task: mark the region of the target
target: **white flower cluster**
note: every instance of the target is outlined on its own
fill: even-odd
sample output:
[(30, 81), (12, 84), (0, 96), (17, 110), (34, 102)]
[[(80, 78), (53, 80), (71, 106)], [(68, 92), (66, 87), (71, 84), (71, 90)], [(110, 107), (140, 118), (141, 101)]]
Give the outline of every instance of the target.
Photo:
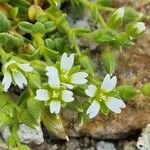
[(26, 73), (33, 71), (33, 68), (29, 65), (31, 64), (19, 64), (13, 60), (11, 60), (7, 63), (6, 63), (3, 69), (4, 75), (4, 77), (2, 81), (2, 85), (4, 89), (5, 92), (7, 92), (10, 87), (12, 82), (17, 85), (19, 85), (17, 86), (21, 89), (25, 86), (23, 85), (27, 85)]
[(87, 73), (83, 72), (74, 72), (73, 66), (74, 60), (74, 54), (72, 54), (68, 57), (66, 53), (64, 53), (61, 58), (61, 63), (59, 68), (57, 68), (53, 66), (47, 66), (46, 68), (47, 72), (46, 74), (48, 77), (48, 83), (50, 88), (48, 89), (39, 89), (36, 91), (36, 95), (35, 99), (39, 100), (40, 101), (49, 101), (50, 112), (52, 113), (56, 113), (56, 114), (60, 112), (61, 106), (64, 102), (70, 102), (74, 101), (73, 92), (72, 93), (71, 88), (72, 90), (74, 85), (79, 85), (87, 83), (87, 79), (85, 78), (89, 75)]
[[(101, 87), (97, 87), (93, 84), (90, 84), (86, 90), (85, 91), (85, 92), (92, 100), (93, 101), (89, 108), (87, 109), (86, 114), (89, 115), (89, 118), (93, 118), (97, 115), (101, 108), (100, 103), (102, 101), (104, 101), (107, 107), (112, 111), (116, 113), (121, 113), (121, 108), (125, 108), (126, 105), (125, 104), (122, 100), (115, 97), (107, 96), (107, 93), (112, 91), (115, 87), (117, 83), (117, 78), (118, 77), (114, 76), (111, 78), (112, 77), (108, 74), (107, 74), (104, 79), (102, 83)], [(101, 92), (102, 90), (103, 92), (103, 93)]]
[[(44, 101), (46, 105), (49, 105), (50, 111), (52, 113), (58, 114), (61, 110), (61, 106), (64, 106), (66, 103), (74, 101), (74, 96), (72, 90), (75, 87), (73, 86), (85, 84), (89, 81), (87, 80), (88, 74), (85, 72), (79, 71), (78, 67), (73, 66), (74, 62), (74, 53), (67, 57), (67, 53), (64, 53), (61, 58), (61, 63), (60, 61), (59, 65), (53, 66), (47, 66), (46, 69), (46, 74), (48, 77), (48, 85), (46, 85), (42, 88), (36, 90), (36, 94), (35, 99), (39, 101)], [(85, 91), (86, 95), (90, 97), (91, 104), (87, 110), (86, 109), (86, 114), (89, 115), (89, 118), (94, 118), (98, 113), (101, 109), (101, 102), (103, 101), (108, 108), (112, 111), (116, 113), (120, 113), (121, 112), (121, 108), (125, 108), (125, 104), (122, 100), (112, 96), (107, 96), (109, 95), (108, 93), (112, 91), (115, 87), (117, 83), (117, 79), (116, 76), (112, 77), (108, 74), (107, 74), (104, 79), (100, 88), (96, 85), (92, 84), (88, 85), (88, 87)], [(7, 92), (12, 82), (20, 88), (23, 88), (25, 84), (26, 86), (27, 84), (26, 73), (33, 71), (33, 68), (29, 65), (31, 64), (19, 64), (13, 60), (12, 60), (5, 64), (3, 68), (4, 76), (2, 83), (5, 92), (6, 91)]]

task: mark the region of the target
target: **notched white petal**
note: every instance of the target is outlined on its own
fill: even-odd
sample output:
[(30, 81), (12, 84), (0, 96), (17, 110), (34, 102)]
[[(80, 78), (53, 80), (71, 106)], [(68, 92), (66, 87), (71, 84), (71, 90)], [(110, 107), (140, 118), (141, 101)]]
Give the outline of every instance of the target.
[(117, 78), (118, 77), (114, 76), (111, 78), (112, 77), (108, 74), (107, 74), (104, 79), (101, 86), (102, 89), (108, 92), (112, 91), (115, 87), (117, 83)]
[(87, 79), (85, 78), (89, 75), (85, 72), (78, 72), (73, 74), (71, 79), (71, 83), (76, 84), (83, 84), (87, 83)]
[(125, 103), (121, 100), (117, 98), (113, 97), (109, 97), (107, 102), (106, 103), (107, 107), (112, 111), (116, 113), (121, 113), (121, 108), (125, 108), (126, 107)]
[(63, 90), (62, 93), (62, 100), (66, 102), (70, 102), (74, 101), (73, 93), (71, 91), (67, 90)]
[(5, 92), (7, 92), (11, 85), (12, 79), (11, 74), (9, 72), (5, 72), (4, 77), (2, 81), (2, 85), (3, 87)]
[(24, 75), (19, 71), (15, 71), (14, 73), (13, 71), (13, 78), (15, 82), (18, 86), (21, 90), (24, 86), (25, 85), (27, 85), (27, 81)]
[(46, 67), (47, 73), (46, 74), (48, 77), (48, 82), (51, 88), (59, 88), (60, 86), (60, 82), (57, 68), (56, 68), (52, 66), (48, 66)]
[(95, 99), (87, 110), (86, 113), (88, 116), (89, 114), (89, 118), (93, 118), (99, 113), (100, 109), (100, 105)]
[(18, 67), (24, 71), (27, 72), (32, 72), (33, 70), (33, 68), (29, 65), (31, 64), (19, 64)]
[(53, 113), (58, 114), (60, 112), (61, 106), (61, 102), (56, 100), (52, 100), (50, 103), (50, 112)]
[(95, 95), (97, 88), (95, 85), (91, 84), (89, 85), (88, 86), (88, 87), (85, 91), (86, 95), (90, 96), (88, 97), (93, 97)]
[(35, 100), (36, 99), (40, 101), (45, 101), (49, 100), (49, 92), (45, 89), (38, 89), (36, 92)]
[(69, 71), (72, 67), (74, 62), (74, 54), (71, 54), (68, 58), (67, 53), (63, 53), (63, 54), (61, 58), (61, 69), (65, 71)]

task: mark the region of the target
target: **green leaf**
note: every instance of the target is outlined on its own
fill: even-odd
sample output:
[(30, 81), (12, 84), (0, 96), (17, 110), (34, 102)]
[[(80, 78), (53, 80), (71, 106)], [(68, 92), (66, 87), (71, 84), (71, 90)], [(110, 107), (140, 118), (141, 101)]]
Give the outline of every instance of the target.
[(132, 98), (136, 95), (137, 95), (138, 92), (137, 91), (134, 87), (126, 85), (127, 86), (119, 86), (118, 89), (120, 97), (124, 100), (128, 100)]
[(40, 75), (33, 73), (28, 73), (27, 77), (28, 79), (29, 86), (33, 88), (31, 89), (38, 89), (42, 87), (41, 79)]
[(146, 96), (150, 96), (150, 83), (147, 83), (143, 85), (140, 90), (142, 94)]
[(111, 6), (112, 4), (112, 0), (97, 0), (97, 3), (104, 7)]
[(83, 112), (83, 109), (81, 104), (76, 100), (75, 101), (68, 103), (66, 103), (65, 108), (66, 108), (73, 111), (78, 112)]
[(7, 53), (8, 52), (12, 52), (12, 49), (16, 49), (15, 50), (17, 49), (24, 44), (24, 42), (23, 37), (17, 34), (12, 33), (12, 32), (8, 33), (0, 33), (0, 42), (4, 47)]
[(102, 62), (106, 71), (107, 72), (112, 75), (115, 71), (116, 69), (116, 59), (113, 52), (109, 50), (106, 50), (102, 53), (101, 60), (102, 58)]
[(40, 22), (37, 22), (32, 28), (33, 35), (34, 34), (39, 33), (43, 35), (45, 34), (45, 29), (44, 25)]
[(15, 19), (17, 17), (18, 13), (18, 7), (13, 7), (12, 9), (11, 7), (9, 14), (12, 19)]
[(9, 148), (10, 149), (11, 149), (16, 147), (18, 143), (18, 138), (16, 138), (15, 134), (11, 134), (7, 139), (6, 142)]
[(116, 41), (112, 42), (116, 45), (113, 46), (117, 46), (115, 47), (120, 48), (120, 45), (122, 47), (133, 46), (134, 44), (134, 43), (131, 39), (126, 33), (122, 32), (123, 33), (118, 33), (116, 37)]
[(43, 103), (40, 102), (34, 99), (34, 97), (29, 97), (27, 101), (27, 107), (28, 111), (31, 115), (33, 117), (37, 120), (37, 123), (40, 119), (43, 107)]
[(49, 114), (51, 113), (47, 110), (47, 111), (45, 110), (43, 114), (42, 121), (43, 119), (43, 123), (45, 126), (49, 131), (54, 133), (55, 135), (61, 139), (67, 139), (68, 141), (68, 136), (65, 131), (62, 121), (60, 117), (53, 114)]
[(0, 129), (4, 128), (6, 126), (11, 123), (11, 119), (9, 115), (4, 112), (0, 112)]
[(30, 23), (26, 21), (23, 21), (19, 23), (19, 28), (26, 33), (32, 33), (33, 24)]
[(31, 150), (30, 147), (26, 146), (28, 145), (19, 144), (18, 149), (19, 150)]
[(78, 56), (78, 61), (81, 66), (81, 68), (83, 68), (86, 72), (90, 73), (94, 73), (95, 67), (93, 62), (90, 57), (86, 54), (81, 54), (83, 55)]
[(53, 40), (49, 38), (45, 40), (45, 44), (47, 48), (52, 49), (54, 49), (55, 45), (55, 44), (54, 40)]
[(110, 43), (111, 41), (115, 41), (116, 32), (113, 30), (109, 28), (107, 28), (103, 30), (97, 30), (90, 34), (89, 35), (89, 36), (87, 37), (92, 38), (98, 43)]
[(57, 28), (56, 27), (53, 21), (49, 21), (45, 23), (44, 22), (44, 26), (47, 34), (48, 33), (53, 31)]
[(29, 8), (30, 4), (27, 0), (10, 0), (10, 4), (13, 6), (20, 8), (19, 9), (20, 14), (27, 13)]
[(103, 101), (101, 102), (100, 103), (101, 109), (100, 109), (103, 114), (108, 115), (109, 111), (109, 109)]
[(10, 23), (6, 16), (0, 11), (0, 32), (7, 32), (10, 28)]
[(141, 19), (142, 16), (141, 13), (137, 12), (136, 10), (131, 7), (126, 7), (125, 9), (124, 22), (126, 23), (133, 22), (137, 20)]

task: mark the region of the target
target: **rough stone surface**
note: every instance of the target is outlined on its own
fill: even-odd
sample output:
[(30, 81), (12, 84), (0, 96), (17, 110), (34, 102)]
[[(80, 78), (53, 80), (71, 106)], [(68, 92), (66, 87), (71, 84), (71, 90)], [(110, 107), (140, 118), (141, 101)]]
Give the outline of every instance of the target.
[(146, 128), (143, 129), (141, 134), (138, 139), (137, 144), (137, 148), (140, 150), (150, 150), (150, 125), (149, 123), (146, 127)]
[(129, 142), (125, 142), (123, 146), (123, 150), (137, 150), (136, 146), (136, 142), (135, 141), (131, 141)]
[[(41, 129), (40, 125), (39, 128), (38, 126), (36, 130), (27, 126), (28, 125), (22, 124), (21, 124), (19, 128), (18, 133), (20, 139), (22, 143), (27, 143), (25, 144), (31, 143), (40, 144), (44, 142), (42, 129)], [(2, 131), (2, 135), (5, 140), (9, 137), (10, 133), (10, 131), (8, 127), (7, 127)]]
[(77, 150), (75, 149), (79, 148), (79, 141), (76, 139), (72, 139), (66, 143), (66, 150)]
[(117, 150), (114, 145), (115, 144), (111, 143), (102, 141), (100, 143), (99, 141), (96, 145), (96, 149), (99, 150)]

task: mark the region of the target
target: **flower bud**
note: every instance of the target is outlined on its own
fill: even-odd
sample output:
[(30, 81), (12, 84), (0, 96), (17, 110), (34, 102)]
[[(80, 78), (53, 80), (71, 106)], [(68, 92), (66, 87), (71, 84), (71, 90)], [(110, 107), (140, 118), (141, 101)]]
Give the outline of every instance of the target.
[(127, 34), (132, 37), (134, 37), (138, 36), (144, 32), (146, 28), (145, 23), (141, 22), (136, 22), (138, 23), (130, 24), (128, 25), (126, 29)]
[(109, 17), (108, 22), (109, 23), (107, 23), (109, 27), (113, 29), (117, 29), (121, 24), (122, 23), (125, 11), (124, 7), (118, 9)]

